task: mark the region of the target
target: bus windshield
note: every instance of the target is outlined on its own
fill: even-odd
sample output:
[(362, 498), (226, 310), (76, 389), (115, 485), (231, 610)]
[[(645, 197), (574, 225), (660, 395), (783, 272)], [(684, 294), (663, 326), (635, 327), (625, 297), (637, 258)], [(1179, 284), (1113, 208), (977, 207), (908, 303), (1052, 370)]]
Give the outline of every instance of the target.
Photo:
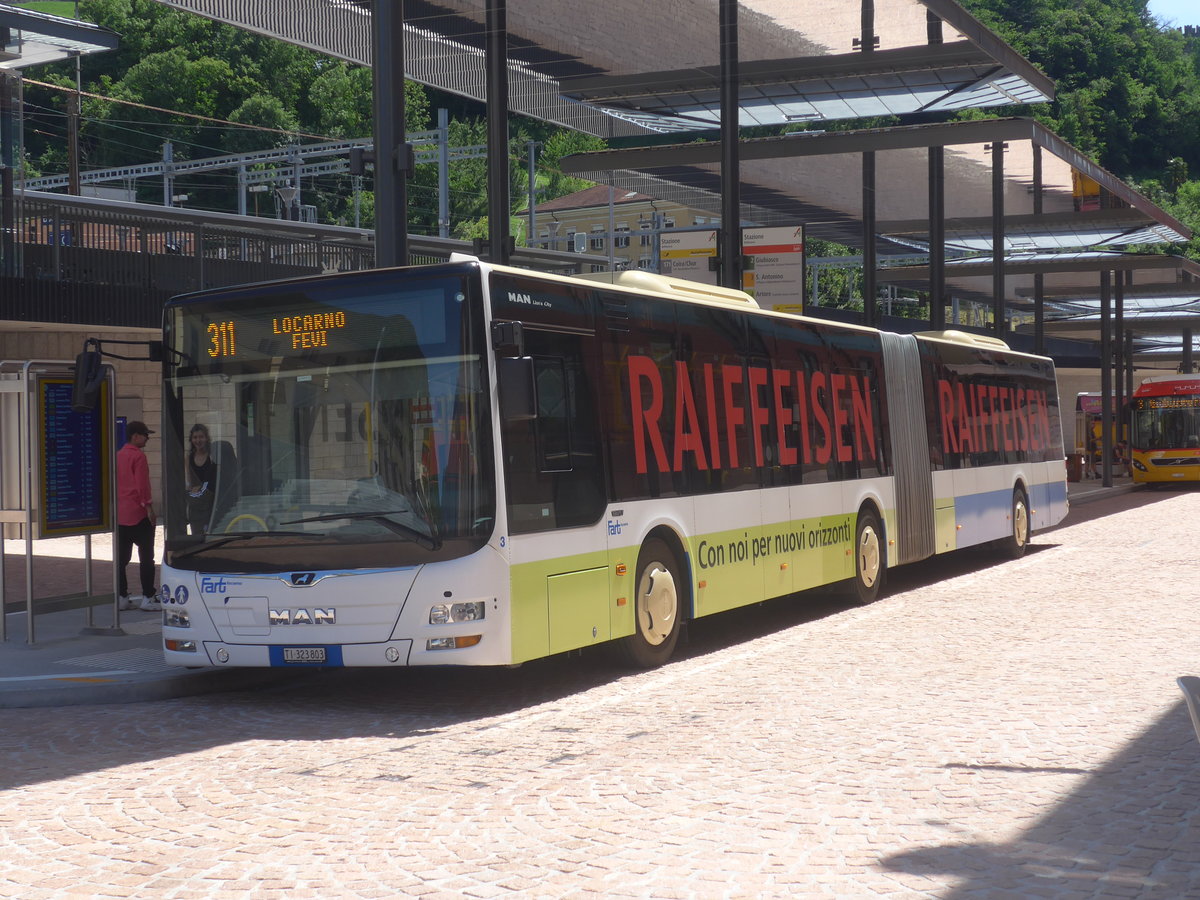
[(1200, 396), (1152, 396), (1148, 397), (1135, 397), (1133, 401), (1133, 447), (1144, 450), (1200, 448)]
[(284, 284), (177, 301), (166, 311), (171, 374), (167, 377), (164, 444), (168, 563), (176, 568), (228, 572), (328, 570), (405, 566), (463, 555), (478, 549), (490, 534), (496, 507), (480, 303), (473, 281), (461, 271), (438, 277), (426, 271), (398, 283), (391, 272), (386, 290), (378, 275), (306, 283), (299, 288)]

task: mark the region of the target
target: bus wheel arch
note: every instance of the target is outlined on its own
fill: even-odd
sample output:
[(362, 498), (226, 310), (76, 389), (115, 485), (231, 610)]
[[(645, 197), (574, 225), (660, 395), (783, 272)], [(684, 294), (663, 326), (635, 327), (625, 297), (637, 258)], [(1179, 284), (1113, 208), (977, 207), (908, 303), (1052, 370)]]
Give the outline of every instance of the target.
[(849, 582), (847, 593), (856, 604), (866, 605), (875, 601), (881, 593), (886, 580), (887, 564), (887, 544), (882, 515), (874, 502), (866, 501), (860, 505), (856, 518), (854, 544), (855, 573)]
[(638, 668), (654, 668), (668, 661), (677, 645), (684, 619), (691, 611), (690, 573), (682, 543), (674, 532), (666, 528), (656, 528), (650, 532), (642, 542), (634, 575), (633, 593), (634, 633), (615, 642), (615, 647), (622, 662)]

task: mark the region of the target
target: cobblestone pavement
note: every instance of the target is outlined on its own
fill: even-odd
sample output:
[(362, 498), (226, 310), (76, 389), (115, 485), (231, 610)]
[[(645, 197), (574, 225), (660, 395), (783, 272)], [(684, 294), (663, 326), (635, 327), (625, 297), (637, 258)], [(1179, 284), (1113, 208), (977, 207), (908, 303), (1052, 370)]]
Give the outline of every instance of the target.
[(1200, 492), (1130, 496), (1121, 510), (1040, 535), (1024, 560), (1004, 562), (969, 553), (895, 573), (891, 595), (866, 608), (848, 608), (828, 599), (769, 604), (696, 624), (680, 660), (656, 671), (628, 675), (593, 653), (502, 670), (347, 671), (300, 678), (288, 688), (128, 705), (0, 711), (0, 896), (7, 898), (111, 898), (673, 897), (1200, 898), (1200, 748), (1173, 678), (1200, 670), (1197, 622)]

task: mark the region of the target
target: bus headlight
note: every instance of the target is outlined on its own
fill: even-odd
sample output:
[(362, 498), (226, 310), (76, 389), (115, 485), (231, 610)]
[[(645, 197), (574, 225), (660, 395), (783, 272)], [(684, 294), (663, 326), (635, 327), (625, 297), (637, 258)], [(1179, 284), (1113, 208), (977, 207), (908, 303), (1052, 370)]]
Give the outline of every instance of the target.
[(449, 604), (439, 604), (434, 606), (430, 609), (429, 624), (440, 625), (461, 622), (481, 620), (485, 617), (486, 606), (485, 602), (464, 602)]
[(163, 625), (167, 627), (186, 628), (190, 628), (190, 615), (187, 610), (176, 607), (166, 607), (163, 612)]
[(1144, 472), (1148, 471), (1147, 467), (1139, 460), (1133, 458), (1132, 462), (1132, 466), (1139, 471)]
[(197, 652), (196, 641), (187, 640), (165, 639), (164, 644), (166, 650), (178, 652), (186, 652), (193, 653)]

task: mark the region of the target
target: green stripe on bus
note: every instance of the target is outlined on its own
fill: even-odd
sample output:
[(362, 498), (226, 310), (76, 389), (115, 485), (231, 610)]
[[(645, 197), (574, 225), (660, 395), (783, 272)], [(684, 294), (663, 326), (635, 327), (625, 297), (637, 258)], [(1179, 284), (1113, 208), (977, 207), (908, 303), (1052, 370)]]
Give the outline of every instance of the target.
[[(856, 516), (850, 513), (701, 534), (686, 540), (690, 559), (694, 615), (704, 616), (854, 577), (853, 545)], [(520, 564), (511, 567), (512, 605), (512, 661), (521, 662), (633, 634), (638, 546), (626, 546), (595, 552)], [(893, 509), (885, 513), (888, 523), (896, 521)], [(618, 575), (618, 566), (624, 566), (625, 575)]]

